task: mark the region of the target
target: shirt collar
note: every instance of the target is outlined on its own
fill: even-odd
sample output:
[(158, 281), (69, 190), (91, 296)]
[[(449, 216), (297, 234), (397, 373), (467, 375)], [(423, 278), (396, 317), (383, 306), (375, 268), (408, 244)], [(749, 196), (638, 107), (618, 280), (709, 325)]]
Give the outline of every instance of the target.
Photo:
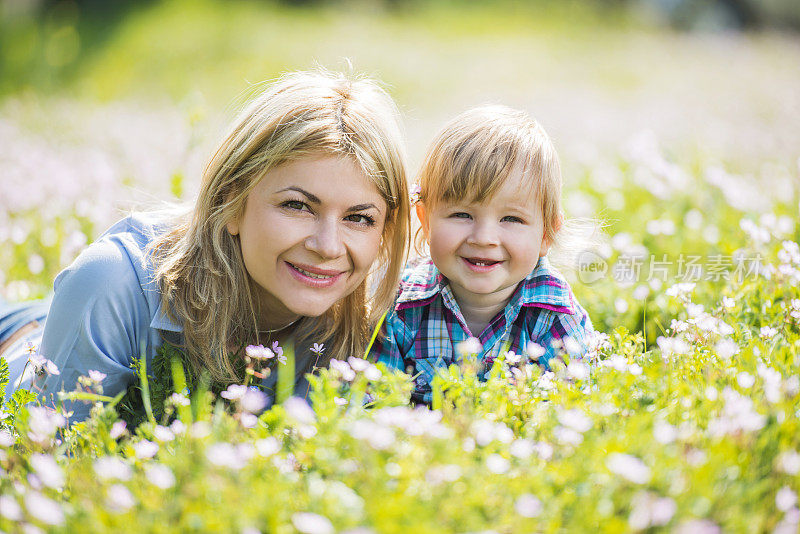
[[(521, 283), (512, 297), (510, 304), (519, 302), (522, 306), (542, 308), (571, 315), (576, 313), (568, 283), (559, 272), (552, 267), (546, 257), (541, 257), (535, 268)], [(397, 309), (421, 306), (428, 303), (446, 287), (447, 281), (428, 257), (411, 260), (403, 275), (400, 294), (396, 302)]]

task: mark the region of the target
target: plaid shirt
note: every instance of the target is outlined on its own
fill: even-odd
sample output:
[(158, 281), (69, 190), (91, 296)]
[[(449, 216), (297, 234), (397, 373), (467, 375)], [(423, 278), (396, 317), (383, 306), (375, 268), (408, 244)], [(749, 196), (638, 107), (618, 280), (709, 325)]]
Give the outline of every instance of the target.
[[(428, 257), (409, 264), (404, 272), (394, 309), (387, 315), (382, 332), (382, 341), (374, 346), (370, 354), (371, 359), (415, 376), (415, 390), (411, 398), (418, 402), (430, 403), (432, 395), (430, 384), (438, 368), (443, 370), (461, 359), (454, 346), (472, 336), (448, 282)], [(556, 355), (569, 336), (585, 354), (589, 335), (593, 330), (590, 318), (576, 300), (563, 276), (549, 265), (549, 261), (543, 257), (532, 272), (519, 284), (505, 308), (493, 318), (478, 337), (483, 349), (480, 359), (487, 372), (496, 357), (508, 350), (522, 355), (529, 341), (536, 342), (547, 350), (538, 362), (547, 368), (549, 359)]]

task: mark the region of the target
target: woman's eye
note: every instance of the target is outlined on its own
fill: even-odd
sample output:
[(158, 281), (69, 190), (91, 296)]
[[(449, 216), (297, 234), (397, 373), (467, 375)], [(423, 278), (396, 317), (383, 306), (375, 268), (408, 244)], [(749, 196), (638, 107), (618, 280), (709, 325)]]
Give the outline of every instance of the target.
[(310, 211), (308, 205), (304, 202), (296, 200), (290, 200), (282, 203), (280, 206), (291, 210), (304, 211)]
[(367, 226), (375, 226), (375, 220), (373, 217), (363, 214), (352, 214), (345, 217), (345, 220), (359, 224)]
[(521, 218), (514, 216), (506, 216), (501, 219), (501, 221), (518, 223), (522, 223), (524, 222)]

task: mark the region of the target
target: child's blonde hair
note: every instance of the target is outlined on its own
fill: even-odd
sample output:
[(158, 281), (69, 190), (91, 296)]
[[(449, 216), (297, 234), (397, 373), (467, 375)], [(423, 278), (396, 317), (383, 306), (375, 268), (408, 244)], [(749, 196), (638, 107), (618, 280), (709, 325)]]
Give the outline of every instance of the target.
[[(562, 177), (558, 155), (549, 137), (540, 124), (524, 112), (500, 105), (486, 105), (463, 112), (448, 123), (436, 137), (424, 160), (418, 179), (420, 201), (429, 209), (440, 202), (467, 201), (480, 202), (492, 196), (499, 189), (515, 168), (522, 167), (523, 175), (534, 177), (533, 187), (542, 209), (544, 236), (551, 245), (556, 244), (556, 238), (563, 221), (561, 202)], [(421, 253), (425, 237), (418, 231), (416, 242), (417, 251)]]

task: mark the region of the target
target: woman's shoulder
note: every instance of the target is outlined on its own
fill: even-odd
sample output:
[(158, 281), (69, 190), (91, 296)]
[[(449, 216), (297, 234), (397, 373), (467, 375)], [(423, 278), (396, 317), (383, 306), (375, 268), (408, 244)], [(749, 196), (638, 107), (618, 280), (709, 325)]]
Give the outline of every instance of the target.
[(153, 269), (147, 257), (148, 246), (160, 235), (169, 228), (169, 224), (161, 218), (139, 213), (129, 215), (113, 224), (95, 241), (84, 249), (72, 263), (57, 276), (54, 286), (57, 293), (65, 284), (86, 292), (101, 291), (112, 293), (116, 291), (134, 288), (142, 289), (151, 283)]

